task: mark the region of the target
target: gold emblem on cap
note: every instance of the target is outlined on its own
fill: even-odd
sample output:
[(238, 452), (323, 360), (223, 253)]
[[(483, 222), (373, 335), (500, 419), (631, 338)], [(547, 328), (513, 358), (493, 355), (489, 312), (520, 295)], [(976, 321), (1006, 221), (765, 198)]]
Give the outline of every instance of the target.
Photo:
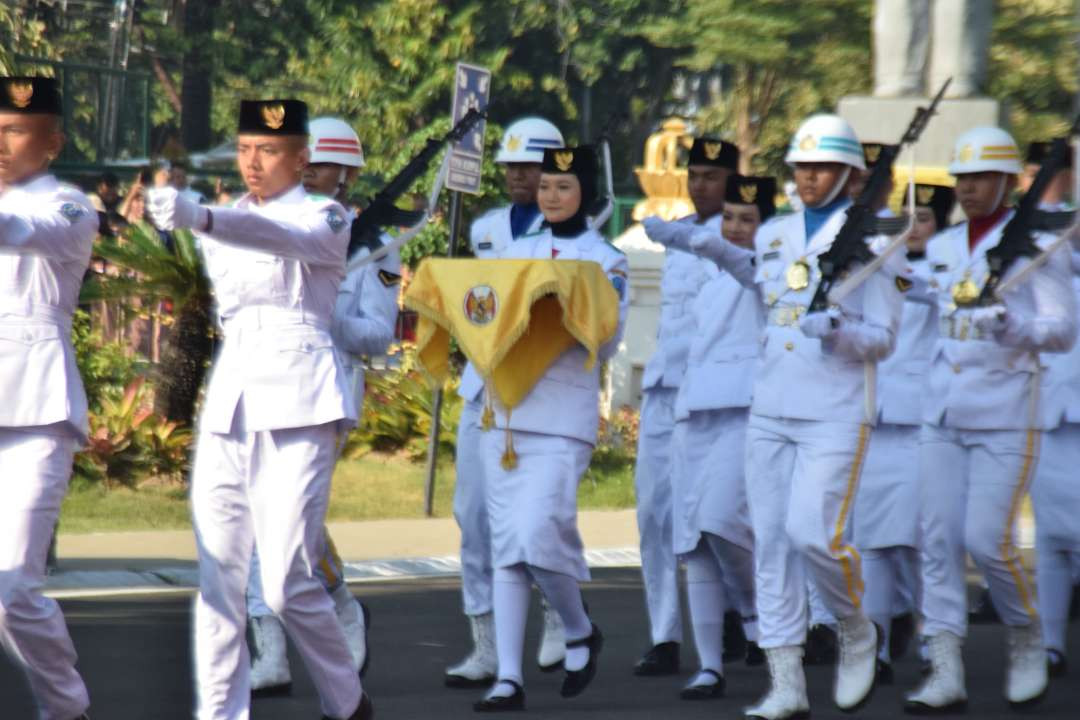
[(748, 204), (756, 202), (758, 190), (757, 186), (752, 184), (740, 185), (738, 189), (740, 197), (743, 201), (743, 202)]
[(559, 151), (554, 153), (555, 164), (560, 171), (565, 172), (569, 171), (573, 163), (573, 151)]
[(960, 148), (958, 155), (958, 160), (961, 162), (969, 162), (972, 158), (974, 154), (974, 150), (970, 144), (967, 144)]
[(520, 137), (516, 135), (512, 135), (507, 139), (506, 149), (511, 152), (515, 152), (521, 147), (522, 141)]
[(882, 150), (882, 145), (870, 144), (865, 146), (864, 147), (866, 160), (871, 163), (875, 163), (878, 159)]
[(979, 288), (970, 276), (970, 273), (965, 273), (964, 279), (952, 286), (951, 293), (952, 297), (957, 306), (965, 307), (973, 305), (979, 298), (980, 292)]
[(919, 205), (926, 205), (930, 203), (934, 195), (934, 187), (916, 187), (916, 200)]
[(785, 273), (785, 278), (789, 289), (796, 291), (800, 291), (808, 287), (810, 276), (810, 267), (804, 260), (800, 259), (788, 267)]
[(707, 141), (703, 143), (703, 149), (706, 159), (713, 161), (717, 160), (723, 145), (719, 142), (713, 142)]
[(817, 145), (817, 141), (815, 137), (811, 135), (805, 135), (799, 142), (798, 146), (800, 150), (807, 151), (816, 149)]
[(260, 109), (263, 122), (265, 126), (273, 130), (279, 129), (283, 126), (285, 118), (285, 107), (280, 103), (276, 103), (271, 105), (263, 105)]
[(34, 91), (32, 83), (28, 81), (10, 81), (7, 85), (7, 91), (12, 103), (19, 109), (29, 107)]

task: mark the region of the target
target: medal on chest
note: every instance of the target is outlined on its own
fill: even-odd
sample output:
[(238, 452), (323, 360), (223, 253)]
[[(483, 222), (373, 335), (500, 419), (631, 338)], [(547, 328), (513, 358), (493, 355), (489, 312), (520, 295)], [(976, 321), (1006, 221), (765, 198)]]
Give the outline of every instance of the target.
[(965, 307), (973, 305), (978, 299), (981, 291), (971, 277), (970, 272), (966, 272), (962, 280), (956, 283), (952, 286), (951, 293), (953, 300), (958, 307)]
[(788, 288), (794, 291), (800, 291), (808, 287), (810, 276), (810, 267), (804, 259), (800, 259), (791, 264), (785, 272), (785, 277)]

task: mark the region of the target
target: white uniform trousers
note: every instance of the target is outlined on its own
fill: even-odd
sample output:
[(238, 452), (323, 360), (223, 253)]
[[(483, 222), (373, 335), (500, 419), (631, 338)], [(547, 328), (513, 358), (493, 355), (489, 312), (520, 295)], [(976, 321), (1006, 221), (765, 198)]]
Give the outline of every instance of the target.
[(513, 445), (517, 455), (517, 466), (510, 470), (503, 468), (501, 461), (506, 448), (506, 435), (503, 429), (493, 429), (482, 434), (481, 443), (487, 487), (487, 506), (490, 521), (494, 568), (507, 568), (521, 563), (570, 576), (579, 581), (589, 581), (590, 575), (584, 556), (584, 548), (577, 526), (577, 489), (591, 458), (593, 446), (578, 439), (513, 430)]
[(751, 413), (747, 434), (747, 494), (755, 542), (755, 584), (761, 642), (763, 649), (804, 644), (807, 627), (806, 572), (811, 573), (827, 609), (838, 619), (845, 619), (859, 612), (862, 592), (860, 557), (850, 542), (849, 518), (870, 434), (869, 426), (853, 423), (772, 418)]
[(1026, 626), (1037, 619), (1035, 592), (1015, 544), (1015, 525), (1038, 457), (1039, 431), (989, 430), (961, 430), (933, 425), (923, 425), (920, 438), (920, 510), (923, 635), (932, 636), (947, 631), (964, 638), (967, 629), (966, 550), (986, 577), (994, 606), (1006, 626)]
[(1036, 575), (1038, 590), (1038, 607), (1042, 623), (1044, 644), (1065, 654), (1065, 638), (1069, 617), (1069, 608), (1076, 570), (1080, 567), (1080, 459), (1080, 424), (1066, 423), (1044, 434), (1037, 473), (1031, 489), (1031, 496), (1036, 522)]
[(313, 573), (323, 547), (324, 525), (333, 469), (336, 460), (337, 424), (329, 423), (314, 427), (254, 432), (233, 431), (229, 435), (201, 432), (193, 472), (191, 499), (199, 553), (200, 589), (195, 605), (195, 657), (197, 689), (197, 715), (200, 720), (248, 720), (250, 696), (250, 660), (245, 638), (245, 594), (253, 546), (258, 546), (265, 603), (281, 620), (306, 665), (320, 697), (323, 714), (344, 719), (355, 711), (361, 696), (360, 684), (333, 602)]
[(635, 484), (642, 576), (653, 644), (682, 641), (681, 609), (678, 582), (678, 563), (673, 546), (672, 457), (671, 446), (675, 421), (673, 416), (678, 388), (654, 387), (644, 393), (640, 415)]
[(60, 431), (49, 435), (52, 429), (24, 428), (19, 430), (0, 429), (0, 589), (0, 641), (8, 655), (25, 672), (42, 720), (70, 720), (84, 713), (89, 705), (87, 690), (75, 668), (76, 654), (57, 601), (42, 596), (47, 552), (71, 473), (76, 440)]
[[(344, 564), (327, 530), (324, 529), (324, 542), (314, 569), (315, 576), (328, 594), (332, 594), (344, 581)], [(273, 615), (273, 611), (267, 605), (263, 594), (261, 576), (261, 564), (257, 549), (253, 549), (246, 593), (248, 617), (255, 618)]]
[(458, 426), (456, 446), (456, 481), (453, 500), (453, 513), (459, 527), (461, 538), (460, 555), (462, 571), (462, 588), (465, 615), (476, 616), (492, 612), (493, 583), (491, 532), (486, 503), (483, 457), (481, 451), (481, 440), (484, 433), (480, 425), (485, 404), (481, 398), (464, 402)]

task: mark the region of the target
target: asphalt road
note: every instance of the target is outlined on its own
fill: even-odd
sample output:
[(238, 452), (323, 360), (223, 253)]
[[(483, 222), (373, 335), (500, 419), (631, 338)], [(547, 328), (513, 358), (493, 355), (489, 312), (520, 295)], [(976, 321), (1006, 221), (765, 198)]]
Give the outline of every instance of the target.
[[(169, 720), (191, 717), (190, 598), (173, 596), (63, 602), (63, 606), (80, 659), (80, 668), (91, 690), (93, 720)], [(728, 698), (696, 704), (678, 700), (678, 692), (696, 661), (690, 646), (683, 647), (683, 663), (687, 670), (681, 677), (638, 679), (629, 670), (647, 642), (640, 579), (636, 570), (599, 570), (585, 592), (594, 618), (608, 638), (595, 683), (578, 699), (564, 700), (558, 696), (560, 674), (543, 675), (530, 664), (526, 669), (528, 716), (536, 718), (618, 718), (622, 720), (666, 718), (734, 718), (766, 688), (765, 669), (737, 665), (727, 668)], [(399, 720), (477, 717), (470, 708), (479, 691), (446, 689), (440, 684), (444, 667), (457, 659), (467, 644), (467, 627), (461, 615), (458, 581), (438, 579), (367, 584), (354, 588), (373, 611), (372, 662), (365, 686), (374, 699), (379, 720)], [(1001, 626), (974, 626), (966, 648), (970, 718), (1016, 718), (1000, 697), (1004, 663), (1004, 635)], [(251, 713), (253, 720), (319, 719), (318, 699), (298, 657), (292, 656), (294, 689), (291, 697), (255, 701)], [(911, 657), (897, 664), (897, 685), (880, 688), (858, 718), (899, 718), (902, 693), (918, 682), (918, 665)], [(34, 711), (24, 683), (10, 662), (0, 655), (0, 720), (32, 720)], [(1080, 666), (1070, 676), (1055, 682), (1044, 702), (1028, 714), (1043, 718), (1080, 718)], [(808, 681), (815, 720), (853, 717), (836, 711), (830, 702), (831, 668), (808, 668)], [(533, 659), (539, 620), (535, 601), (526, 656)], [(1080, 648), (1080, 624), (1074, 624), (1071, 634), (1072, 648)]]

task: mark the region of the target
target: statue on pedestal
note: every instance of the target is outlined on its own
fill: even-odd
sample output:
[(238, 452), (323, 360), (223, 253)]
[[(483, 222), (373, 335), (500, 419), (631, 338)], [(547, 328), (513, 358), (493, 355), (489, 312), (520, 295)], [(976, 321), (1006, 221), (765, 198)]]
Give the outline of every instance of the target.
[(953, 78), (947, 98), (968, 98), (983, 95), (994, 6), (993, 0), (876, 0), (873, 25), (875, 86), (874, 95), (878, 97), (929, 96), (949, 77)]

